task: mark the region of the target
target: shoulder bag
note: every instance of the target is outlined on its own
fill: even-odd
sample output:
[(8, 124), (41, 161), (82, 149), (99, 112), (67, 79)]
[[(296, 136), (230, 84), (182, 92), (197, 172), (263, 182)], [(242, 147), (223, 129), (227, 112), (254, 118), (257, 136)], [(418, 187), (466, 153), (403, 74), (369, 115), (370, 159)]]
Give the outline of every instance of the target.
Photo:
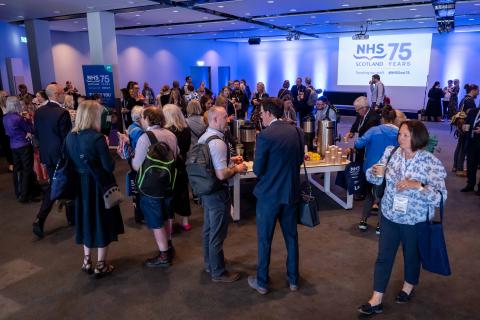
[(428, 210), (427, 213), (426, 221), (416, 224), (418, 243), (420, 258), (423, 269), (441, 275), (447, 276), (451, 275), (451, 270), (449, 262), (443, 230), (444, 203), (443, 194), (439, 191), (437, 191), (441, 194), (440, 209), (440, 220), (436, 221), (430, 220)]

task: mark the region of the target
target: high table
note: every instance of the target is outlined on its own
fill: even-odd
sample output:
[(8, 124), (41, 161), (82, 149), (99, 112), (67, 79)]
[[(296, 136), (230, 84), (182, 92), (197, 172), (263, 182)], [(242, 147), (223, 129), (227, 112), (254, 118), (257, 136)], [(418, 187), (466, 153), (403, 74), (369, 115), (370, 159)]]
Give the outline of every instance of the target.
[[(352, 209), (353, 205), (353, 195), (347, 194), (345, 201), (331, 191), (331, 173), (334, 172), (344, 171), (348, 162), (340, 164), (334, 164), (317, 161), (306, 161), (307, 177), (311, 184), (323, 192), (345, 209)], [(246, 162), (248, 169), (246, 173), (242, 175), (240, 174), (235, 175), (233, 181), (233, 190), (234, 196), (232, 217), (234, 221), (240, 221), (240, 186), (241, 179), (254, 178), (256, 177), (253, 171), (253, 162)], [(312, 175), (317, 173), (324, 173), (324, 177), (323, 186), (312, 178)], [(304, 174), (303, 164), (299, 173)]]

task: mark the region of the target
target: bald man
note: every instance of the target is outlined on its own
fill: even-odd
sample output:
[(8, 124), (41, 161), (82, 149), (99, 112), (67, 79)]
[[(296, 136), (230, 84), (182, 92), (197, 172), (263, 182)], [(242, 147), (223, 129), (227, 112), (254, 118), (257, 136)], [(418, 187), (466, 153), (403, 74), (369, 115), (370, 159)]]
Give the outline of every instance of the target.
[[(34, 115), (35, 135), (39, 142), (40, 160), (46, 166), (49, 176), (50, 181), (52, 180), (56, 165), (59, 160), (63, 143), (65, 138), (72, 128), (71, 118), (69, 112), (62, 106), (65, 94), (62, 88), (56, 84), (49, 84), (45, 90), (49, 100), (49, 102), (38, 109)], [(50, 183), (45, 191), (44, 198), (36, 219), (33, 224), (33, 233), (42, 239), (44, 235), (44, 223), (54, 203), (50, 198)], [(67, 216), (67, 221), (69, 225), (74, 225), (73, 209), (70, 204), (66, 206)]]
[(228, 185), (228, 179), (239, 173), (246, 172), (247, 168), (240, 156), (234, 157), (230, 157), (229, 150), (227, 144), (223, 141), (225, 129), (227, 122), (227, 113), (224, 107), (219, 106), (215, 106), (208, 110), (208, 118), (209, 126), (205, 133), (199, 138), (198, 144), (208, 144), (209, 149), (216, 177), (222, 182), (217, 190), (209, 194), (201, 196), (204, 213), (203, 240), (205, 271), (210, 274), (213, 282), (233, 282), (239, 279), (240, 275), (237, 273), (228, 272), (225, 267), (225, 263), (223, 251), (223, 243), (227, 235), (230, 209), (230, 199)]

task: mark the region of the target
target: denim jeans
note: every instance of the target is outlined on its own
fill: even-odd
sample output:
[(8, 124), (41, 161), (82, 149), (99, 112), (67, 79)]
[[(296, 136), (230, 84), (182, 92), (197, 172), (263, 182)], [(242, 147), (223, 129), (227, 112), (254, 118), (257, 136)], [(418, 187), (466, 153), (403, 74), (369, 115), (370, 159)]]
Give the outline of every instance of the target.
[(271, 246), (277, 220), (278, 219), (280, 224), (287, 251), (287, 264), (286, 262), (288, 282), (297, 286), (299, 277), (298, 264), (299, 259), (298, 246), (297, 219), (297, 204), (286, 205), (259, 199), (256, 208), (256, 220), (258, 245), (257, 278), (258, 285), (263, 288), (268, 288), (269, 269), (271, 250)]
[(204, 256), (204, 261), (206, 269), (210, 270), (212, 278), (221, 276), (226, 271), (223, 250), (223, 243), (227, 235), (230, 209), (230, 199), (228, 189), (226, 188), (207, 195), (200, 196), (204, 210), (203, 240)]
[(404, 280), (410, 284), (414, 285), (418, 284), (420, 269), (420, 260), (418, 248), (418, 243), (417, 230), (415, 225), (398, 224), (387, 219), (382, 215), (381, 218), (381, 226), (382, 230), (380, 235), (378, 256), (375, 264), (374, 279), (374, 290), (378, 292), (384, 293), (388, 284), (398, 248), (401, 242), (402, 246), (404, 259)]

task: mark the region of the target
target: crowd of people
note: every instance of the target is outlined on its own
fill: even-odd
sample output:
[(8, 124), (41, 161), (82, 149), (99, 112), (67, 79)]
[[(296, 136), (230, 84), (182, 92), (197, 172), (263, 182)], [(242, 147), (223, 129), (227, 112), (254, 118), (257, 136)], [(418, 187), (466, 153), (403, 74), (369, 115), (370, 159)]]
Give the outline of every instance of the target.
[[(276, 97), (270, 97), (262, 82), (257, 83), (253, 94), (245, 80), (230, 81), (216, 97), (203, 81), (197, 89), (188, 75), (183, 86), (177, 81), (162, 87), (157, 96), (147, 82), (141, 91), (138, 82), (132, 81), (122, 90), (121, 109), (125, 130), (119, 134), (120, 144), (117, 151), (130, 167), (127, 180), (136, 181), (131, 191), (135, 221), (145, 224), (152, 233), (156, 244), (155, 254), (144, 262), (145, 267), (169, 267), (174, 260), (175, 250), (172, 240), (175, 215), (180, 216), (179, 227), (186, 231), (192, 230), (188, 219), (191, 214), (190, 184), (194, 201), (202, 205), (204, 213), (202, 236), (205, 270), (214, 282), (232, 282), (240, 279), (240, 274), (226, 268), (222, 244), (227, 236), (231, 206), (229, 179), (248, 170), (242, 156), (236, 153), (236, 142), (229, 125), (233, 119), (248, 119), (257, 129), (254, 171), (258, 179), (254, 194), (257, 198), (256, 217), (258, 249), (257, 274), (248, 277), (248, 285), (262, 295), (269, 291), (268, 273), (273, 235), (278, 219), (287, 249), (287, 277), (290, 290), (295, 292), (299, 288), (297, 212), (300, 195), (300, 166), (304, 160), (304, 135), (297, 122), (306, 119), (338, 121), (338, 110), (312, 85), (311, 78), (297, 78), (293, 87), (286, 79)], [(78, 178), (74, 182), (78, 188), (74, 199), (65, 202), (68, 223), (75, 226), (77, 243), (84, 247), (82, 270), (99, 278), (109, 275), (115, 268), (108, 262), (108, 246), (125, 231), (119, 205), (106, 208), (105, 184), (115, 184), (114, 160), (107, 144), (111, 123), (105, 120), (109, 110), (101, 104), (101, 96), (82, 97), (68, 81), (64, 89), (54, 82), (32, 96), (25, 86), (19, 87), (19, 96), (8, 97), (3, 91), (0, 96), (2, 110), (2, 148), (12, 169), (15, 193), (19, 202), (38, 201), (43, 190), (42, 204), (33, 224), (33, 232), (40, 238), (44, 236), (45, 221), (54, 203), (50, 195), (55, 168), (63, 156), (69, 158)], [(424, 124), (417, 120), (407, 120), (404, 114), (390, 105), (379, 75), (374, 75), (370, 83), (371, 101), (362, 95), (355, 100), (356, 119), (344, 138), (345, 142), (358, 135), (353, 148), (349, 150), (362, 165), (366, 181), (363, 194), (356, 195), (358, 200), (366, 199), (358, 227), (362, 232), (368, 228), (367, 221), (372, 211), (380, 212), (376, 231), (379, 235), (379, 248), (374, 275), (374, 291), (370, 299), (357, 310), (364, 315), (383, 312), (382, 298), (388, 283), (398, 248), (402, 243), (404, 255), (405, 281), (396, 301), (401, 304), (409, 301), (418, 282), (420, 266), (415, 225), (434, 215), (433, 209), (448, 197), (445, 185), (446, 170), (433, 153), (426, 150), (430, 136)], [(456, 152), (456, 171), (463, 171), (463, 157), (467, 156), (468, 184), (464, 191), (473, 191), (480, 158), (480, 114), (473, 101), (478, 93), (478, 86), (468, 84), (467, 94), (460, 103), (464, 121), (457, 129), (460, 148)], [(188, 166), (192, 162), (191, 155), (198, 146), (205, 146), (211, 162), (212, 185), (208, 192), (197, 192), (189, 178)], [(447, 111), (457, 99), (456, 82), (445, 90), (449, 91)], [(36, 151), (46, 174), (34, 169)], [(97, 261), (93, 263), (91, 249), (97, 249)], [(382, 196), (376, 191), (383, 182), (385, 186)]]

